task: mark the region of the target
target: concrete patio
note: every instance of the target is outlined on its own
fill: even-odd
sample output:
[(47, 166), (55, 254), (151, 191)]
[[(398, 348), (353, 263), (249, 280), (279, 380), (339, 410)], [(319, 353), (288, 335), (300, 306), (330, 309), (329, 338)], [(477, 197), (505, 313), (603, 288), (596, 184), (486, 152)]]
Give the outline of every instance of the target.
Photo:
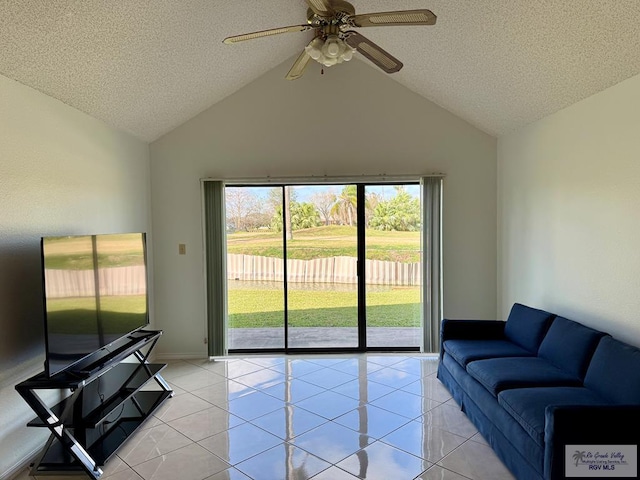
[[(289, 335), (289, 347), (295, 348), (357, 347), (357, 327), (291, 327), (288, 329)], [(261, 349), (284, 348), (284, 328), (228, 328), (228, 349)], [(422, 328), (414, 327), (369, 327), (367, 331), (367, 347), (418, 347), (421, 343)]]

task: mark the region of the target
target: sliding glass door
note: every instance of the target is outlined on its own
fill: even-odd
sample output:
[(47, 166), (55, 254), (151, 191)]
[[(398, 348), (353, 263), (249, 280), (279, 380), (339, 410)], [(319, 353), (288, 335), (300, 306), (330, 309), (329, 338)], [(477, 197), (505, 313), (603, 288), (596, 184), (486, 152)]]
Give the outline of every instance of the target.
[(420, 201), (418, 184), (380, 185), (332, 185), (226, 186), (228, 314), (228, 347), (231, 351), (312, 350), (419, 349), (421, 336), (420, 319), (421, 306), (420, 297)]
[(358, 348), (358, 300), (357, 249), (358, 245), (357, 224), (357, 185), (315, 185), (286, 187), (290, 192), (291, 225), (284, 238), (287, 256), (287, 296), (288, 314), (287, 343), (289, 348)]
[(245, 350), (262, 349), (285, 349), (284, 331), (285, 325), (284, 276), (284, 247), (281, 234), (277, 228), (272, 227), (277, 209), (281, 207), (283, 201), (282, 188), (250, 187), (226, 187), (225, 192), (226, 227), (227, 233), (228, 348)]
[(422, 337), (421, 322), (421, 234), (420, 185), (379, 185), (365, 187), (365, 196), (367, 203), (367, 225), (365, 230), (366, 262), (365, 266), (366, 314), (366, 330), (367, 346), (371, 348), (420, 347)]

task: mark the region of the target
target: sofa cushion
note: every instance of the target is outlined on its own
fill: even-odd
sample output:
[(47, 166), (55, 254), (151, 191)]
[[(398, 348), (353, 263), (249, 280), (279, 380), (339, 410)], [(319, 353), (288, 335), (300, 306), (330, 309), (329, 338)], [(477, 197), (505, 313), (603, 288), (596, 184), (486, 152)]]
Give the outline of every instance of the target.
[(595, 330), (563, 317), (556, 317), (553, 321), (538, 350), (538, 356), (546, 359), (557, 367), (578, 378), (583, 379), (592, 356), (601, 338), (607, 334)]
[(549, 327), (554, 317), (554, 314), (541, 310), (532, 308), (521, 304), (515, 303), (512, 308), (506, 323), (504, 332), (506, 337), (528, 351), (536, 354), (541, 342)]
[(562, 370), (540, 357), (530, 357), (512, 358), (495, 358), (473, 361), (468, 364), (466, 368), (468, 373), (485, 387), (492, 395), (497, 396), (500, 391), (513, 388), (552, 386), (582, 386), (581, 379)]
[(544, 446), (545, 414), (546, 407), (552, 405), (601, 405), (609, 403), (604, 399), (589, 389), (582, 387), (538, 387), (534, 388), (524, 388), (505, 390), (498, 394), (498, 402), (522, 427), (538, 445)]
[(640, 404), (640, 349), (631, 346), (616, 340), (606, 335), (600, 341), (595, 351), (586, 373), (584, 381), (584, 385), (614, 403), (619, 404)]
[(501, 458), (508, 457), (507, 464), (512, 468), (516, 458), (522, 456), (521, 462), (528, 464), (540, 474), (529, 475), (516, 466), (514, 473), (523, 472), (522, 476), (517, 478), (542, 478), (544, 449), (533, 440), (529, 435), (525, 434), (517, 421), (503, 408), (499, 406), (497, 398), (490, 394), (480, 383), (475, 380), (449, 355), (445, 353), (444, 360), (439, 366), (438, 377), (451, 392), (454, 398), (467, 416), (490, 443)]
[(505, 357), (532, 356), (534, 354), (507, 340), (476, 340), (456, 339), (454, 340), (448, 340), (443, 343), (444, 350), (462, 366), (465, 367), (471, 361), (488, 358)]

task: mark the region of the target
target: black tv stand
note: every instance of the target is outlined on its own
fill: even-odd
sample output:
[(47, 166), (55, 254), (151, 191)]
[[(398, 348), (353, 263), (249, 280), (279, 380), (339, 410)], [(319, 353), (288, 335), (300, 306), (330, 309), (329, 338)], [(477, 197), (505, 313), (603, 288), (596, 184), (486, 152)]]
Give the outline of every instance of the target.
[[(31, 467), (31, 475), (86, 473), (92, 478), (97, 479), (103, 474), (101, 467), (116, 451), (119, 447), (173, 392), (159, 373), (166, 365), (148, 363), (148, 357), (163, 332), (140, 330), (129, 336), (112, 349), (105, 351), (76, 370), (65, 371), (50, 377), (43, 372), (19, 384), (15, 388), (38, 416), (26, 426), (48, 428), (51, 432), (49, 439)], [(52, 389), (72, 393), (51, 408), (38, 396), (37, 391)], [(143, 389), (152, 379), (156, 382), (156, 389)], [(131, 356), (134, 362), (122, 362)]]

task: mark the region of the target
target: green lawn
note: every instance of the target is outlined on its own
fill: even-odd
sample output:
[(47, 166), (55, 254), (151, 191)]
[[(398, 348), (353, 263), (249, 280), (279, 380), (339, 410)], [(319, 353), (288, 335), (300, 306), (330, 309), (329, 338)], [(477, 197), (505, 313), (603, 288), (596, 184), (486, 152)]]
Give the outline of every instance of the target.
[[(95, 333), (97, 326), (96, 306), (94, 297), (67, 297), (47, 300), (47, 323), (49, 331), (55, 333)], [(147, 314), (146, 297), (142, 295), (128, 295), (126, 296), (106, 296), (101, 298), (101, 316), (106, 334), (117, 333), (132, 330), (146, 322)]]
[[(306, 260), (323, 257), (344, 256), (356, 256), (356, 227), (342, 226), (324, 226), (309, 229), (297, 230), (293, 232), (293, 240), (287, 241), (287, 252), (288, 258)], [(370, 259), (403, 262), (420, 262), (420, 232), (389, 232), (366, 229), (366, 258)], [(227, 235), (227, 253), (276, 257), (283, 258), (282, 243), (282, 233), (266, 230), (253, 232), (236, 232)]]
[[(91, 236), (48, 238), (45, 244), (46, 260), (46, 268), (51, 269), (82, 270), (93, 269), (93, 253)], [(116, 266), (122, 266), (143, 265), (142, 245), (138, 234), (123, 234), (117, 235), (99, 236), (98, 253), (98, 263), (100, 268), (106, 268)]]
[[(355, 289), (340, 287), (336, 290), (324, 288), (313, 289), (293, 287), (288, 294), (289, 306), (289, 327), (357, 327), (357, 294)], [(229, 328), (283, 327), (283, 297), (282, 284), (274, 284), (273, 288), (264, 284), (258, 287), (253, 286), (248, 282), (231, 282), (229, 292)], [(367, 325), (373, 327), (418, 327), (420, 323), (420, 287), (391, 287), (385, 288), (377, 287), (367, 294)]]
[[(291, 283), (288, 296), (289, 308), (289, 326), (296, 327), (318, 326), (335, 327), (355, 327), (357, 323), (357, 293), (355, 287), (335, 284), (319, 284), (314, 286)], [(229, 284), (229, 327), (235, 328), (282, 327), (284, 320), (282, 283), (231, 282)], [(367, 298), (367, 325), (374, 327), (419, 327), (420, 309), (420, 287), (384, 287), (376, 286), (368, 289)], [(357, 256), (356, 227), (342, 226), (326, 226), (294, 231), (293, 240), (287, 242), (287, 258), (305, 260), (338, 256)], [(420, 262), (420, 232), (389, 232), (366, 229), (366, 257), (370, 259), (400, 262)], [(282, 233), (265, 230), (254, 232), (237, 232), (227, 235), (227, 249), (229, 253), (283, 258), (282, 246), (283, 240)]]

